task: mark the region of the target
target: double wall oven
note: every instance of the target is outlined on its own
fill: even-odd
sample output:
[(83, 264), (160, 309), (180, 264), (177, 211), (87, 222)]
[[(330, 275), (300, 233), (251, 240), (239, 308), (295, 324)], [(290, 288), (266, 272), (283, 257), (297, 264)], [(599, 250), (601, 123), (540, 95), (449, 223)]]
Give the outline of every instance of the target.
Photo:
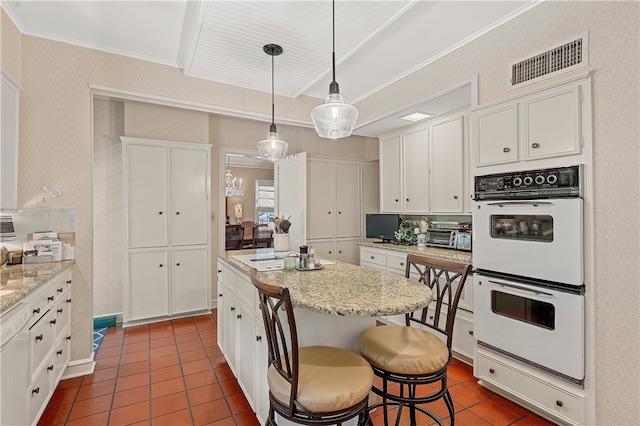
[(582, 165), (558, 168), (534, 170), (479, 176), (475, 177), (475, 203), (473, 213), (474, 238), (473, 261), (475, 270), (474, 283), (474, 334), (480, 344), (538, 367), (576, 383), (581, 383), (584, 378), (584, 287), (583, 232)]

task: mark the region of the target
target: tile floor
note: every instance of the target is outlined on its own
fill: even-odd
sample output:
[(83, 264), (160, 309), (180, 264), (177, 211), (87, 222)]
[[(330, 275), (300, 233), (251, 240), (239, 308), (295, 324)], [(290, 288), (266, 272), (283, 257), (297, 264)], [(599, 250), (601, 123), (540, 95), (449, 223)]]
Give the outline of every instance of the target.
[[(250, 426), (259, 424), (216, 343), (216, 310), (213, 314), (124, 329), (120, 326), (110, 327), (96, 355), (95, 374), (61, 381), (37, 425), (139, 425), (168, 426), (201, 425)], [(476, 384), (470, 366), (455, 360), (449, 370), (449, 384), (456, 411), (456, 425), (553, 425), (542, 418)], [(431, 404), (434, 413), (446, 416), (445, 406), (439, 403)], [(371, 415), (375, 425), (382, 425), (382, 410), (377, 410)], [(432, 424), (423, 418), (418, 419), (425, 425)], [(403, 417), (402, 425), (409, 424)], [(447, 417), (443, 423), (449, 424)]]

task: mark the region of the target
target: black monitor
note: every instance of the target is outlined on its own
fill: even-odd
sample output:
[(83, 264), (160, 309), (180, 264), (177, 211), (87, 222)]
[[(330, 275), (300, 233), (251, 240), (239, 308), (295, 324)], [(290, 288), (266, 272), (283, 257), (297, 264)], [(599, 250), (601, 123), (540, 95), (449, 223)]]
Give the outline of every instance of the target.
[(395, 232), (400, 227), (401, 219), (398, 214), (366, 214), (366, 238), (376, 238), (381, 239), (384, 241), (395, 241)]

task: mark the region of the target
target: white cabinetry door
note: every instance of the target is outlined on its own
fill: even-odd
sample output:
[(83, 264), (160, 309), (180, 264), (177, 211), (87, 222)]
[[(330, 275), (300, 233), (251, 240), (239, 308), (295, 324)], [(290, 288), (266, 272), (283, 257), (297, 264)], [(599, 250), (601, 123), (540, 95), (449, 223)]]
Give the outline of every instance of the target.
[(464, 206), (464, 149), (463, 126), (462, 118), (458, 117), (452, 120), (433, 125), (431, 165), (431, 186), (432, 198), (431, 213), (446, 213), (463, 212)]
[(476, 161), (477, 166), (482, 166), (514, 162), (518, 160), (518, 105), (514, 103), (513, 104), (501, 105), (477, 112), (472, 114), (473, 140), (475, 141)]
[(182, 313), (206, 309), (209, 307), (209, 288), (201, 284), (206, 281), (209, 274), (209, 267), (210, 259), (208, 247), (204, 247), (194, 247), (173, 249), (171, 271), (172, 276), (171, 285), (171, 291), (172, 313)]
[(403, 148), (402, 152), (404, 177), (403, 175), (403, 207), (402, 211), (405, 213), (425, 213), (429, 211), (429, 184), (428, 139), (427, 129), (423, 129), (403, 136)]
[(207, 152), (187, 149), (171, 148), (172, 213), (171, 240), (171, 245), (208, 244), (208, 224), (210, 219), (208, 215), (209, 208), (208, 191), (208, 183), (209, 157)]
[(268, 417), (269, 407), (269, 390), (267, 378), (268, 360), (268, 345), (267, 338), (264, 327), (262, 323), (262, 317), (256, 321), (255, 330), (255, 397), (255, 411), (260, 424), (265, 424)]
[(335, 237), (358, 237), (360, 233), (360, 165), (356, 164), (335, 163), (335, 177), (334, 181), (336, 206), (335, 211)]
[(153, 247), (159, 247), (168, 245), (168, 193), (167, 189), (169, 181), (169, 149), (162, 147), (128, 145), (126, 155), (126, 177), (128, 188), (128, 248)]
[(225, 311), (218, 314), (224, 316), (223, 322), (225, 325), (224, 342), (223, 346), (226, 359), (235, 375), (237, 376), (236, 353), (237, 355), (237, 325), (236, 314), (238, 302), (236, 295), (226, 288), (224, 293), (225, 301)]
[(168, 251), (164, 249), (149, 250), (132, 251), (128, 252), (128, 287), (124, 292), (129, 296), (125, 298), (124, 322), (148, 318), (169, 315), (168, 272)]
[(402, 189), (401, 172), (402, 168), (401, 159), (401, 135), (391, 137), (382, 139), (379, 141), (380, 151), (380, 158), (379, 162), (380, 168), (380, 211), (383, 213), (402, 213), (401, 191)]
[(0, 158), (1, 176), (0, 183), (0, 209), (15, 210), (17, 206), (18, 151), (19, 105), (19, 93), (21, 89), (9, 76), (2, 72), (1, 75), (1, 88), (0, 92), (1, 100), (1, 118), (0, 133), (1, 131)]
[(357, 239), (345, 239), (343, 240), (335, 240), (334, 257), (335, 259), (340, 261), (357, 265), (359, 264), (359, 248)]
[(551, 92), (524, 102), (523, 106), (525, 121), (524, 128), (527, 159), (533, 159), (575, 154), (580, 153), (581, 145), (580, 98), (580, 86)]
[(310, 159), (307, 166), (308, 180), (308, 200), (309, 204), (307, 225), (308, 223), (308, 228), (307, 239), (321, 238), (333, 238), (334, 209), (334, 182), (333, 163), (324, 161), (316, 161)]
[(245, 392), (245, 394), (248, 398), (251, 405), (255, 406), (255, 401), (252, 400), (255, 394), (254, 388), (255, 348), (255, 341), (253, 337), (255, 334), (255, 317), (252, 309), (239, 301), (238, 300), (235, 318), (238, 336), (237, 347), (237, 366), (236, 371), (238, 376), (238, 380)]

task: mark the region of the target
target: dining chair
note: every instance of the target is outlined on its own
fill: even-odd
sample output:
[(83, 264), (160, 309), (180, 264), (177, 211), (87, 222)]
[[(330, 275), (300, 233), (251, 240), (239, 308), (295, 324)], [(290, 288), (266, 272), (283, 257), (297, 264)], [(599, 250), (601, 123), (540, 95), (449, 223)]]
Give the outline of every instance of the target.
[(268, 224), (257, 224), (253, 229), (253, 248), (268, 248), (273, 247), (273, 231), (269, 229)]
[(266, 426), (276, 425), (275, 414), (294, 423), (309, 425), (340, 425), (344, 422), (357, 416), (359, 426), (372, 425), (367, 409), (369, 394), (374, 378), (372, 368), (366, 360), (354, 352), (334, 347), (322, 346), (299, 347), (293, 306), (288, 288), (268, 284), (260, 280), (257, 269), (251, 268), (250, 278), (258, 292), (268, 346), (268, 364), (267, 379), (269, 390), (269, 413)]
[(404, 277), (409, 278), (417, 276), (419, 281), (430, 287), (435, 301), (421, 310), (405, 314), (405, 325), (384, 325), (371, 328), (362, 335), (359, 342), (360, 353), (371, 365), (375, 375), (381, 379), (381, 386), (372, 388), (373, 392), (382, 397), (382, 401), (369, 407), (370, 410), (382, 406), (385, 426), (388, 426), (388, 405), (399, 406), (396, 421), (398, 422), (406, 405), (409, 409), (409, 419), (412, 426), (417, 425), (416, 411), (423, 413), (442, 426), (442, 422), (435, 415), (418, 405), (443, 399), (450, 416), (450, 425), (454, 426), (455, 416), (453, 402), (447, 386), (447, 370), (452, 358), (451, 348), (456, 313), (465, 282), (471, 271), (471, 265), (452, 261), (436, 259), (408, 253)]
[(243, 227), (240, 225), (226, 225), (225, 232), (225, 250), (238, 250), (242, 248), (243, 234)]
[(251, 221), (244, 221), (240, 223), (243, 228), (243, 238), (241, 246), (242, 249), (250, 249), (255, 248), (253, 243), (254, 235), (254, 227), (256, 226), (255, 222)]

